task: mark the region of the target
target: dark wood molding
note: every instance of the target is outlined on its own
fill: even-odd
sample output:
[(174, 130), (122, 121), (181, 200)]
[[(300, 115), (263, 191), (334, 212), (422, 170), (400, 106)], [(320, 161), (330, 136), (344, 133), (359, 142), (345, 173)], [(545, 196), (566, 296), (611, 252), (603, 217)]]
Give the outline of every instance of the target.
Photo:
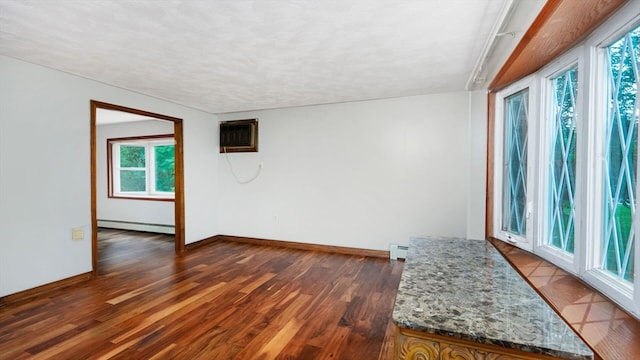
[(174, 122), (178, 121), (182, 121), (182, 119), (166, 115), (151, 112), (137, 109), (123, 106), (94, 100), (91, 100), (91, 103), (97, 105), (95, 107), (104, 109), (125, 112), (145, 116), (151, 118), (170, 121)]
[(495, 92), (524, 77), (535, 72), (566, 51), (577, 44), (614, 12), (627, 2), (627, 0), (588, 0), (574, 1), (548, 0), (510, 56), (489, 85), (489, 90)]
[(174, 134), (159, 134), (157, 135), (151, 135), (127, 137), (111, 138), (106, 139), (107, 153), (107, 197), (113, 199), (143, 200), (144, 201), (160, 201), (173, 202), (175, 198), (171, 197), (136, 196), (130, 195), (115, 195), (113, 176), (114, 172), (113, 167), (113, 143), (132, 141), (141, 141), (155, 139), (171, 139), (175, 141), (175, 137)]
[(56, 290), (93, 279), (93, 272), (87, 272), (81, 274), (36, 287), (5, 296), (0, 298), (0, 308), (7, 305), (12, 305), (30, 301), (35, 298)]
[(206, 245), (220, 241), (226, 241), (259, 245), (288, 248), (293, 249), (329, 253), (360, 256), (379, 258), (389, 258), (389, 251), (357, 248), (337, 246), (305, 243), (286, 241), (255, 238), (237, 236), (223, 235), (217, 235), (212, 237), (208, 238), (192, 243), (186, 245), (186, 249), (190, 251)]
[[(174, 201), (175, 229), (175, 251), (179, 254), (184, 252), (185, 241), (184, 188), (184, 183), (183, 120), (179, 118), (127, 107), (94, 100), (90, 100), (91, 118), (91, 205), (92, 243), (92, 263), (94, 276), (98, 276), (97, 211), (97, 172), (96, 145), (97, 139), (96, 128), (97, 124), (96, 119), (97, 108), (131, 113), (161, 120), (171, 121), (174, 125), (174, 130), (173, 137), (175, 141), (175, 192), (174, 199), (156, 199), (144, 198), (144, 200), (165, 201)], [(153, 137), (157, 135), (152, 135), (148, 137)]]
[(134, 141), (139, 140), (160, 139), (172, 139), (174, 138), (174, 134), (170, 133), (171, 134), (161, 134), (153, 135), (135, 136), (128, 137), (108, 138), (107, 141), (109, 142), (117, 142)]
[(184, 162), (183, 139), (183, 119), (174, 119), (174, 130), (175, 146), (174, 150), (175, 158), (174, 168), (175, 172), (174, 214), (175, 234), (175, 253), (182, 254), (185, 250), (185, 211), (184, 190), (185, 186), (184, 177)]
[(97, 216), (97, 127), (96, 115), (99, 103), (91, 99), (90, 104), (90, 183), (91, 219), (91, 243), (92, 265), (92, 277), (98, 277), (98, 257)]
[(494, 147), (495, 139), (495, 105), (496, 93), (488, 93), (487, 98), (488, 105), (487, 108), (487, 148), (486, 171), (485, 211), (485, 238), (487, 238), (493, 234), (493, 212), (494, 200), (493, 198), (495, 162), (495, 151)]
[(132, 200), (153, 201), (174, 202), (174, 198), (158, 197), (148, 197), (124, 196), (112, 195), (108, 195), (108, 198), (113, 199), (121, 199)]
[(185, 244), (185, 251), (187, 252), (195, 250), (209, 245), (215, 243), (219, 241), (223, 241), (223, 239), (219, 238), (222, 236), (220, 235), (216, 235), (211, 237), (203, 239), (187, 244)]

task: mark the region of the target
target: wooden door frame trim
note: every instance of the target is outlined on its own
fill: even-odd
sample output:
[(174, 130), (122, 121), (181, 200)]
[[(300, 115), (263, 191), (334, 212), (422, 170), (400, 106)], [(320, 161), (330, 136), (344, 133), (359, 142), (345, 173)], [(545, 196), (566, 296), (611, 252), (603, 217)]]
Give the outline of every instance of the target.
[(185, 226), (184, 203), (184, 162), (183, 139), (183, 119), (136, 109), (90, 99), (91, 117), (90, 133), (91, 143), (91, 201), (92, 253), (92, 271), (93, 277), (98, 277), (98, 250), (97, 227), (97, 130), (96, 116), (97, 108), (125, 112), (173, 122), (174, 126), (175, 150), (175, 193), (174, 206), (175, 228), (175, 251), (178, 255), (184, 253), (185, 247)]

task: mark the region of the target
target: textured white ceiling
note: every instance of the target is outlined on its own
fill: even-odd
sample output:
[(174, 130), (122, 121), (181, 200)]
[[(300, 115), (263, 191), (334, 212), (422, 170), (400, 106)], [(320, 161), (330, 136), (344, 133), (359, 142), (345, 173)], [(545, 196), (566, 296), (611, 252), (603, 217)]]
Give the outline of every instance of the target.
[(101, 108), (96, 108), (96, 125), (102, 125), (113, 124), (127, 122), (132, 122), (154, 120), (160, 120), (162, 119), (151, 118), (153, 117), (144, 116), (132, 113), (114, 110), (110, 110)]
[(38, 64), (214, 113), (374, 99), (463, 90), (490, 34), (505, 0), (193, 0), (189, 1), (53, 0), (0, 0), (0, 54)]

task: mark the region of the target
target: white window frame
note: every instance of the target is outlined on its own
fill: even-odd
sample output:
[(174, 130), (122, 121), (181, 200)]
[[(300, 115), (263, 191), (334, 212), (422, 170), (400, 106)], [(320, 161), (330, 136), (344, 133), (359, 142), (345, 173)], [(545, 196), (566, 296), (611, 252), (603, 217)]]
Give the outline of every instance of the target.
[[(577, 276), (640, 320), (640, 233), (640, 181), (636, 181), (636, 207), (638, 211), (634, 227), (636, 236), (634, 248), (634, 276), (632, 284), (618, 278), (599, 268), (602, 236), (603, 175), (605, 121), (607, 108), (605, 53), (609, 45), (640, 24), (640, 1), (634, 0), (625, 5), (588, 36), (584, 41), (535, 73), (498, 92), (495, 98), (493, 209), (493, 232), (491, 236), (534, 253)], [(573, 256), (545, 244), (546, 229), (545, 199), (548, 183), (547, 159), (550, 154), (548, 110), (550, 90), (548, 81), (576, 64), (578, 65), (578, 83), (576, 144), (575, 237)], [(502, 183), (504, 140), (504, 99), (529, 86), (529, 123), (527, 171), (527, 206), (532, 214), (527, 220), (526, 238), (509, 236), (502, 231)], [(640, 178), (640, 163), (636, 175)], [(532, 190), (535, 196), (530, 196)]]
[[(578, 67), (578, 87), (576, 103), (576, 153), (581, 158), (585, 156), (579, 152), (583, 149), (584, 137), (587, 133), (583, 123), (583, 108), (582, 110), (584, 92), (581, 85), (584, 81), (584, 60), (580, 48), (574, 48), (541, 70), (537, 78), (540, 87), (540, 101), (539, 106), (540, 110), (540, 136), (535, 140), (540, 149), (535, 162), (538, 175), (536, 181), (539, 190), (535, 199), (536, 207), (535, 224), (537, 236), (534, 240), (534, 252), (547, 260), (572, 273), (578, 273), (581, 258), (579, 254), (582, 248), (582, 241), (574, 241), (574, 253), (570, 254), (547, 244), (548, 229), (546, 200), (549, 190), (549, 175), (548, 161), (551, 155), (551, 147), (549, 142), (551, 137), (554, 113), (551, 106), (555, 106), (555, 101), (550, 100), (555, 96), (552, 90), (552, 82), (554, 78), (574, 67)], [(575, 209), (574, 230), (574, 238), (579, 239), (583, 236), (582, 221), (583, 187), (584, 161), (576, 160), (574, 199)]]
[[(587, 222), (590, 226), (586, 232), (586, 248), (584, 252), (585, 265), (580, 269), (580, 274), (586, 282), (605, 294), (622, 307), (633, 313), (636, 317), (640, 317), (640, 247), (638, 243), (640, 236), (640, 222), (636, 219), (635, 226), (636, 242), (634, 248), (634, 280), (632, 286), (599, 268), (602, 236), (602, 214), (595, 209), (602, 209), (603, 195), (603, 185), (602, 172), (604, 157), (604, 126), (601, 119), (605, 119), (607, 111), (606, 80), (605, 52), (607, 46), (640, 24), (640, 7), (638, 1), (631, 3), (624, 7), (595, 31), (586, 39), (584, 48), (585, 56), (588, 60), (586, 67), (591, 75), (587, 79), (590, 107), (585, 109), (593, 136), (589, 139), (591, 144), (589, 155), (591, 159), (590, 163), (595, 170), (587, 177), (589, 184), (587, 192), (590, 197), (587, 202)], [(640, 195), (639, 187), (636, 181), (636, 195)], [(635, 175), (640, 175), (640, 166), (637, 166), (638, 173)], [(636, 198), (636, 206), (640, 204)]]
[[(158, 138), (120, 139), (108, 139), (108, 144), (111, 154), (111, 158), (109, 176), (110, 189), (109, 190), (110, 197), (117, 198), (129, 198), (153, 200), (173, 200), (175, 197), (175, 192), (159, 191), (156, 188), (155, 167), (156, 165), (154, 148), (158, 146), (175, 145), (175, 140), (171, 137), (163, 136)], [(130, 170), (131, 168), (120, 168), (120, 146), (136, 146), (145, 148), (145, 167), (138, 170), (145, 170), (146, 187), (146, 191), (121, 191), (120, 180), (120, 170)]]
[[(532, 163), (536, 149), (535, 133), (538, 121), (537, 108), (537, 85), (533, 76), (529, 76), (498, 92), (496, 98), (496, 117), (494, 143), (494, 148), (501, 151), (495, 151), (495, 164), (494, 199), (493, 226), (495, 230), (494, 237), (529, 251), (533, 250), (533, 241), (535, 230), (532, 225), (532, 216), (534, 204), (532, 200), (534, 192), (532, 177), (535, 176), (535, 168)], [(527, 149), (527, 185), (526, 232), (525, 236), (516, 235), (502, 230), (503, 175), (504, 150), (505, 112), (504, 105), (505, 99), (527, 88), (529, 89), (529, 98), (527, 126), (529, 131)]]

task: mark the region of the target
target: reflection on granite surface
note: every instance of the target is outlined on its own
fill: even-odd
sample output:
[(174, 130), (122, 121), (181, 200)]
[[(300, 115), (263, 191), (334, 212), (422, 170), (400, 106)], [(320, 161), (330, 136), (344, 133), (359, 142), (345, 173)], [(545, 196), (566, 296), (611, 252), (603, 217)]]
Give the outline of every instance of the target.
[(393, 320), (399, 327), (530, 352), (571, 359), (593, 359), (593, 354), (589, 348), (522, 278), (488, 241), (445, 238), (434, 239), (416, 238), (411, 240), (393, 312)]

